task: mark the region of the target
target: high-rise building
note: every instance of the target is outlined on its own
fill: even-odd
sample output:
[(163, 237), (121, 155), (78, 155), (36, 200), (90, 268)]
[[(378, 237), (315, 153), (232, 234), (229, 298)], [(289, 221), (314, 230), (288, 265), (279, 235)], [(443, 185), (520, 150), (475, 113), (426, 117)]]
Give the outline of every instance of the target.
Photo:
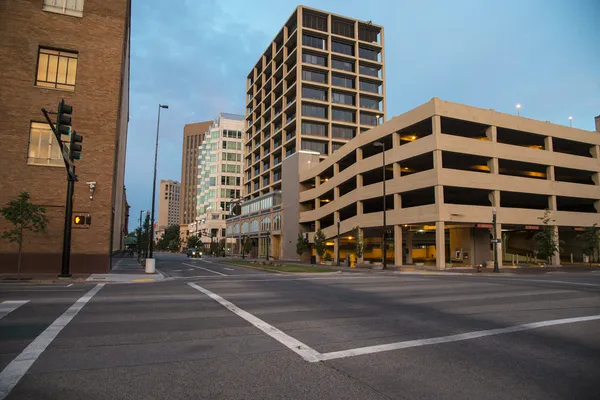
[(180, 219), (180, 188), (181, 186), (179, 182), (171, 180), (160, 180), (158, 212), (157, 231), (157, 238), (168, 226), (175, 225), (179, 225)]
[[(40, 109), (55, 111), (61, 99), (73, 106), (72, 127), (84, 137), (82, 159), (76, 162), (78, 180), (74, 186), (73, 213), (91, 215), (91, 225), (73, 226), (71, 245), (71, 273), (106, 272), (111, 268), (111, 255), (122, 249), (127, 216), (124, 186), (124, 177), (129, 101), (130, 26), (131, 0), (98, 1), (14, 0), (1, 2), (0, 10), (0, 45), (3, 61), (0, 66), (0, 75), (3, 85), (0, 98), (1, 142), (5, 145), (0, 160), (0, 206), (14, 199), (23, 191), (28, 192), (33, 203), (45, 206), (49, 222), (46, 233), (25, 233), (21, 270), (51, 273), (60, 272), (64, 224), (66, 189), (67, 185), (65, 168), (58, 144)], [(0, 240), (0, 272), (16, 270), (18, 248), (16, 244)], [(10, 227), (4, 219), (0, 219), (0, 233)]]
[(188, 124), (184, 126), (182, 153), (181, 193), (180, 194), (180, 225), (187, 225), (195, 221), (196, 217), (196, 195), (198, 163), (198, 151), (199, 147), (202, 143), (205, 134), (214, 121), (213, 120)]
[(335, 152), (352, 138), (385, 120), (384, 28), (374, 24), (302, 6), (298, 6), (247, 76), (246, 98), (247, 102), (246, 114), (245, 157), (244, 170), (245, 198), (250, 199), (281, 190), (281, 163), (283, 159), (300, 150), (317, 151), (322, 159)]
[(243, 115), (224, 113), (219, 113), (217, 120), (207, 131), (198, 155), (197, 194), (197, 203), (196, 220), (192, 225), (191, 233), (201, 235), (204, 242), (210, 242), (209, 236), (218, 240), (225, 238), (226, 217), (229, 213), (232, 200), (241, 198), (242, 181), (243, 147), (242, 137), (245, 124)]

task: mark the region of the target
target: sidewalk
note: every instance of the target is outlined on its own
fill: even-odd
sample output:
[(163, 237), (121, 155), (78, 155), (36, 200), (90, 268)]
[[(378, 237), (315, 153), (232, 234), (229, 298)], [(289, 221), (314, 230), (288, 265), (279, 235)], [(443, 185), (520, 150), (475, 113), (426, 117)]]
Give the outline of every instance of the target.
[(165, 276), (157, 270), (154, 274), (146, 274), (144, 266), (139, 263), (136, 257), (123, 257), (118, 260), (109, 274), (91, 274), (85, 281), (92, 282), (115, 283), (135, 283), (156, 282), (164, 280)]

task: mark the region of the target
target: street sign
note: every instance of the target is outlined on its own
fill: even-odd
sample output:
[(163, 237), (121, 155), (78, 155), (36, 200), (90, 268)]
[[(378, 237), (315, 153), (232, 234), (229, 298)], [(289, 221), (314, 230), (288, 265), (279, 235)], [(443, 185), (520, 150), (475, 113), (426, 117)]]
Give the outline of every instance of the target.
[(499, 239), (491, 239), (491, 243), (501, 243), (501, 240)]

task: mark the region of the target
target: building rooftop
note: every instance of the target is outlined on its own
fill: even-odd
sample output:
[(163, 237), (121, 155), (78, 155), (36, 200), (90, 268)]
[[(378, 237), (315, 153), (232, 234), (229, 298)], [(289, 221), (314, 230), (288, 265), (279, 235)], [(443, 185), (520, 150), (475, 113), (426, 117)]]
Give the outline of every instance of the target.
[(240, 114), (235, 114), (229, 113), (219, 112), (219, 118), (227, 119), (232, 120), (243, 121), (245, 120), (245, 116)]

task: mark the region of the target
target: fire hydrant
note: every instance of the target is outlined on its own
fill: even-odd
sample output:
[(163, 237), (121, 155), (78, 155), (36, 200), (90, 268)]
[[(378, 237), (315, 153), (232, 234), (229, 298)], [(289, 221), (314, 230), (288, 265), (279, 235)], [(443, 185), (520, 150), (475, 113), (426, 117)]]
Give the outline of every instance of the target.
[(478, 264), (477, 267), (477, 271), (478, 273), (482, 272), (482, 264)]
[(350, 268), (355, 268), (355, 256), (354, 254), (350, 254)]

